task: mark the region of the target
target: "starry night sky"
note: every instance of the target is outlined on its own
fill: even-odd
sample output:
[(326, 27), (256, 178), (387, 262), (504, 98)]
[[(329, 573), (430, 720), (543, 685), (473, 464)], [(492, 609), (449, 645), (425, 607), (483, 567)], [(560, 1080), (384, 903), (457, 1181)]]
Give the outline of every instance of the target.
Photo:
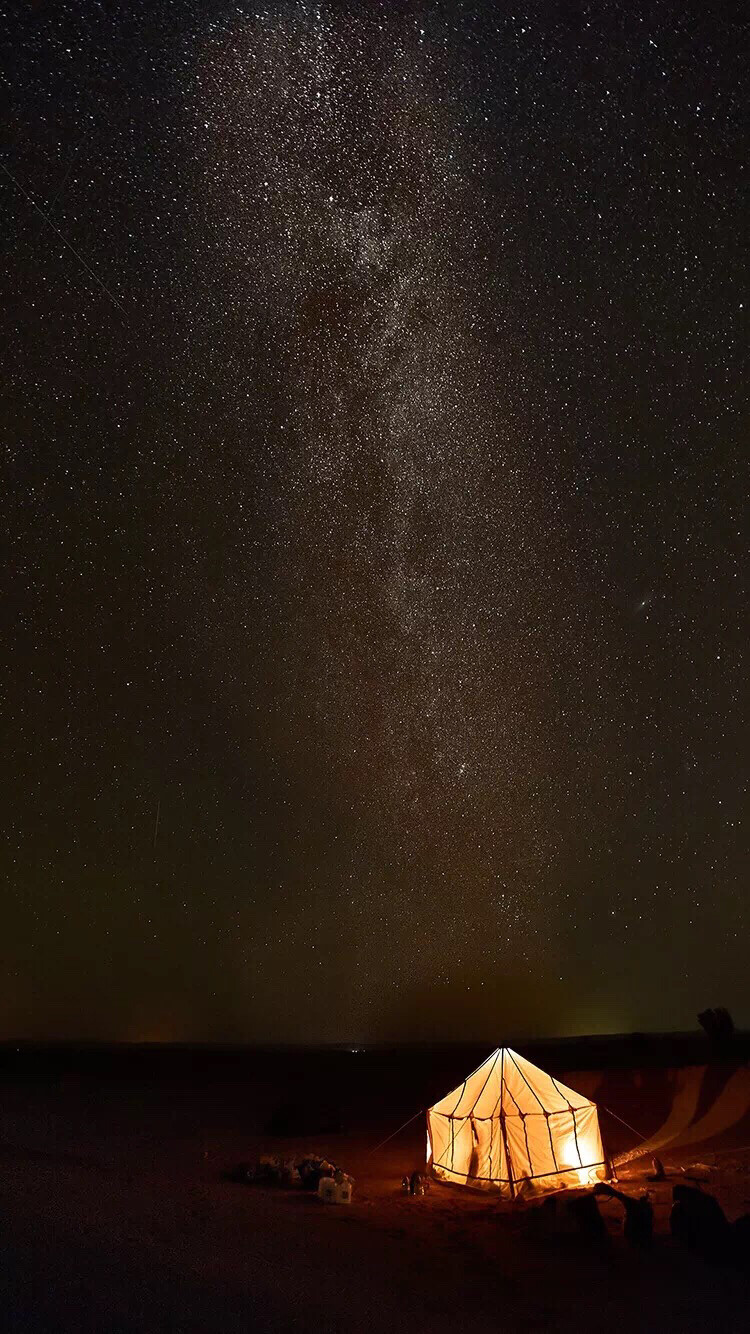
[(351, 1040), (464, 1038), (693, 1027), (697, 1009), (723, 1003), (749, 1024), (747, 593), (743, 515), (747, 505), (741, 29), (727, 3), (444, 3), (71, 3), (18, 6), (3, 80), (2, 225), (2, 430), (4, 465), (1, 1036), (189, 1040)]

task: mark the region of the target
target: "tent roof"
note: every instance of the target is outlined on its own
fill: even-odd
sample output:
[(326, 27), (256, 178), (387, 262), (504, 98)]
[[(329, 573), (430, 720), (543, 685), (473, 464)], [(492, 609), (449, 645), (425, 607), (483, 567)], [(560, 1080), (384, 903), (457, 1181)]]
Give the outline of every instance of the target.
[(508, 1047), (496, 1049), (462, 1084), (444, 1097), (429, 1110), (433, 1113), (451, 1118), (464, 1119), (470, 1116), (477, 1120), (498, 1118), (502, 1112), (506, 1117), (519, 1116), (549, 1115), (594, 1106), (592, 1102), (578, 1094)]

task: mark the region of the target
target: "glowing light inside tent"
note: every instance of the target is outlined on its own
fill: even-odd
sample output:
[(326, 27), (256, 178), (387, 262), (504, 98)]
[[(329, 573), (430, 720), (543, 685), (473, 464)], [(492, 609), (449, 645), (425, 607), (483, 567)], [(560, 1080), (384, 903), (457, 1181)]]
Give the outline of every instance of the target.
[(577, 1178), (579, 1184), (584, 1185), (588, 1184), (590, 1172), (589, 1167), (578, 1167), (580, 1162), (594, 1161), (597, 1155), (593, 1150), (588, 1155), (585, 1140), (579, 1139), (577, 1143), (575, 1137), (571, 1135), (562, 1144), (560, 1162), (566, 1166), (562, 1169)]
[(561, 1165), (565, 1165), (565, 1169), (578, 1167), (585, 1160), (585, 1154), (582, 1150), (579, 1156), (579, 1152), (580, 1142), (578, 1144), (574, 1135), (571, 1135), (563, 1140), (560, 1149), (560, 1159)]

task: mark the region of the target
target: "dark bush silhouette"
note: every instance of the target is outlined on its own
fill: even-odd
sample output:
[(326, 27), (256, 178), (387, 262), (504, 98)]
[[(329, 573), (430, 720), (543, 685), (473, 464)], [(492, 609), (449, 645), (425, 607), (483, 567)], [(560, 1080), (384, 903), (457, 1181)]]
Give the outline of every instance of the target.
[(734, 1023), (729, 1012), (726, 1008), (720, 1007), (713, 1009), (707, 1009), (698, 1014), (699, 1021), (712, 1045), (717, 1048), (722, 1049), (732, 1045), (735, 1033)]

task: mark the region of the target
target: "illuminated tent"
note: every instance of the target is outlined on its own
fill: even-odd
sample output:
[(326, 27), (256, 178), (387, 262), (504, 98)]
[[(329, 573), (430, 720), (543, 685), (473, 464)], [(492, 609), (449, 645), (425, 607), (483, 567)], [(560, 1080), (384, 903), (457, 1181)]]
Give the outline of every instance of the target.
[(596, 1183), (609, 1175), (601, 1138), (596, 1104), (577, 1094), (509, 1048), (499, 1048), (459, 1086), (427, 1111), (428, 1163), (437, 1177), (452, 1183), (497, 1190), (507, 1198)]

